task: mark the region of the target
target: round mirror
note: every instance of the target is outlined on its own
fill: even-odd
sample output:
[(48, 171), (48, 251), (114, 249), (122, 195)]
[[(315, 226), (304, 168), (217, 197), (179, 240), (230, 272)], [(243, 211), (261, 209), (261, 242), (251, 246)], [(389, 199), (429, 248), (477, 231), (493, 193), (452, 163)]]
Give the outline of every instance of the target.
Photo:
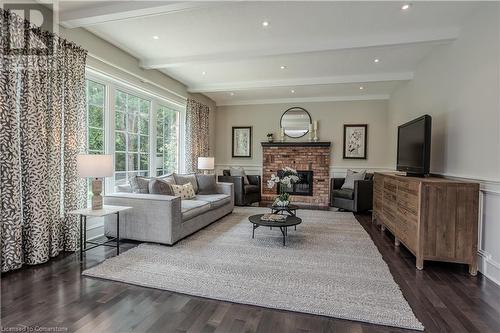
[(282, 116), (281, 115), (280, 125), (283, 129), (286, 136), (293, 138), (299, 138), (305, 135), (309, 132), (309, 126), (311, 123), (311, 118), (309, 113), (305, 109), (298, 107), (292, 107), (284, 112)]

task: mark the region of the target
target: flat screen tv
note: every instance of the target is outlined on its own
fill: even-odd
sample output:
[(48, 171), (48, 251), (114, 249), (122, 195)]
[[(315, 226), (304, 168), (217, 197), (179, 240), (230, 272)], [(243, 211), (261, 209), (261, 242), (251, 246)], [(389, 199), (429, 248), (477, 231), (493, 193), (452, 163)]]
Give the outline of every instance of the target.
[(410, 175), (423, 176), (429, 174), (430, 168), (431, 134), (432, 119), (430, 115), (425, 115), (398, 127), (397, 169), (399, 171), (403, 171)]

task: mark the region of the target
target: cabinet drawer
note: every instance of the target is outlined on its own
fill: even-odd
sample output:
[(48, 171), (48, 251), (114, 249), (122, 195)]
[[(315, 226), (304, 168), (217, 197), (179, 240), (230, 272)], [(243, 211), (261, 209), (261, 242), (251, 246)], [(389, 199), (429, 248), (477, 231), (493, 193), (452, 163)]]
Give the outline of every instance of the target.
[(398, 181), (388, 177), (384, 179), (384, 190), (386, 190), (391, 191), (395, 193), (397, 190), (398, 185)]
[(404, 242), (407, 247), (415, 253), (416, 251), (417, 253), (417, 236), (418, 238), (417, 231), (417, 227), (414, 223), (410, 223), (405, 226), (405, 234), (406, 234)]
[(413, 212), (407, 210), (406, 208), (399, 206), (398, 209), (397, 216), (398, 214), (398, 219), (402, 221), (401, 222), (406, 224), (407, 223), (417, 224), (418, 222), (418, 217), (417, 213), (413, 213)]
[(398, 192), (397, 199), (398, 207), (402, 207), (406, 209), (412, 213), (416, 215), (418, 211), (418, 197), (413, 195), (408, 194), (406, 193)]

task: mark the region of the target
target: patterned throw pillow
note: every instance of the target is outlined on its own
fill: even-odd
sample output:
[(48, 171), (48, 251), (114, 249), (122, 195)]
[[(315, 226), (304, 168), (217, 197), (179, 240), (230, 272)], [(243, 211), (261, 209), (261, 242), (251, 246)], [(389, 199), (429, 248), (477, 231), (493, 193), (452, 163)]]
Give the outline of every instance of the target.
[(191, 199), (195, 198), (195, 193), (192, 185), (190, 182), (183, 185), (170, 185), (172, 189), (175, 196), (180, 196), (182, 200), (183, 199)]
[(198, 186), (195, 174), (179, 174), (175, 173), (173, 174), (175, 181), (176, 185), (183, 185), (189, 183), (191, 183), (194, 191), (196, 194), (198, 191)]
[(129, 182), (133, 193), (142, 193), (146, 194), (149, 193), (149, 185), (150, 179), (142, 176), (133, 176), (130, 180)]

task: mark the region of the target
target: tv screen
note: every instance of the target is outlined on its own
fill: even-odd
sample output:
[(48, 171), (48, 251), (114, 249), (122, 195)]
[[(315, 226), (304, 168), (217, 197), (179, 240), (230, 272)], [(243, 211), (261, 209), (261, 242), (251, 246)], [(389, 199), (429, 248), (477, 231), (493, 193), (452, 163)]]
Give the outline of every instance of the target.
[(430, 165), (431, 120), (431, 116), (425, 115), (398, 127), (398, 140), (397, 163), (397, 171), (404, 171), (410, 174), (424, 175), (429, 173)]

